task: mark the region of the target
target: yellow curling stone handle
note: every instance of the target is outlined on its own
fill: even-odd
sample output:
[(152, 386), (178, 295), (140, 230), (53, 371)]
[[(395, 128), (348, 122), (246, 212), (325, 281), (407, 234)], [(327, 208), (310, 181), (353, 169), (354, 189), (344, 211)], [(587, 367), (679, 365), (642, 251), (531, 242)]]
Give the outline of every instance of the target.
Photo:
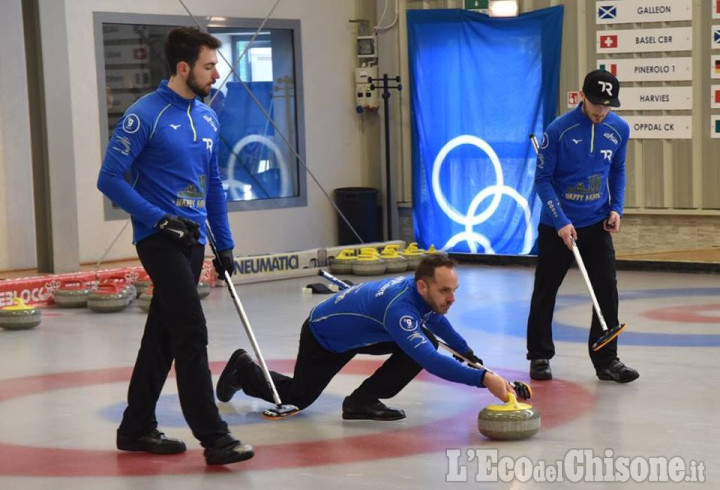
[(508, 400), (505, 404), (497, 405), (489, 405), (485, 408), (488, 410), (499, 411), (512, 411), (532, 409), (532, 405), (524, 403), (518, 403), (516, 397), (513, 393), (508, 392)]
[(334, 258), (337, 260), (354, 260), (355, 258), (353, 251), (349, 249), (344, 249)]
[(13, 311), (21, 311), (34, 310), (34, 306), (26, 305), (20, 297), (16, 297), (14, 300), (15, 305), (3, 307), (2, 310)]

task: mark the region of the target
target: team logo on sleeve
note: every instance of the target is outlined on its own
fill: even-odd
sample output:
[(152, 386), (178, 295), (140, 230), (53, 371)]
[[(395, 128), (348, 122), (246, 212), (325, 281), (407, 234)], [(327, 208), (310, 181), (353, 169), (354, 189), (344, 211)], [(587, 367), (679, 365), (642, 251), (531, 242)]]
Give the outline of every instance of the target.
[(114, 144), (111, 149), (118, 151), (127, 157), (130, 153), (131, 149), (131, 143), (130, 139), (124, 136), (116, 135), (113, 140)]
[(406, 315), (400, 318), (399, 323), (400, 327), (405, 331), (411, 332), (417, 328), (417, 325), (414, 318), (408, 315)]
[(410, 335), (407, 338), (409, 342), (414, 343), (413, 347), (416, 348), (428, 342), (428, 339), (423, 335), (419, 332), (415, 332)]
[(214, 120), (209, 115), (205, 114), (204, 116), (203, 114), (203, 119), (211, 126), (214, 131), (215, 132), (219, 131), (218, 130), (217, 126)]
[(127, 115), (124, 119), (122, 123), (122, 127), (125, 132), (129, 134), (132, 134), (138, 131), (140, 127), (140, 120), (138, 116), (132, 113)]
[(605, 138), (611, 141), (616, 145), (620, 144), (619, 143), (618, 139), (615, 136), (615, 135), (607, 131), (602, 135), (605, 137)]
[(540, 146), (541, 149), (545, 149), (548, 147), (549, 143), (549, 138), (547, 133), (545, 131), (543, 134), (543, 137), (541, 141)]

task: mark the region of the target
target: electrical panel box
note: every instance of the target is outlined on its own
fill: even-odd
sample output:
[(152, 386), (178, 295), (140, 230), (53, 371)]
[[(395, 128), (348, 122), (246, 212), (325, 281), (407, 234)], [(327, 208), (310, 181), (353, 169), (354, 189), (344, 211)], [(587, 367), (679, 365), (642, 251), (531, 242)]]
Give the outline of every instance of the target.
[(379, 98), (376, 90), (371, 89), (371, 85), (370, 78), (377, 78), (377, 65), (372, 66), (365, 66), (356, 68), (355, 73), (356, 107), (357, 112), (361, 113), (366, 110), (371, 111), (376, 111), (379, 107)]
[(376, 41), (375, 36), (357, 36), (357, 54), (358, 58), (363, 59), (373, 59), (377, 58)]

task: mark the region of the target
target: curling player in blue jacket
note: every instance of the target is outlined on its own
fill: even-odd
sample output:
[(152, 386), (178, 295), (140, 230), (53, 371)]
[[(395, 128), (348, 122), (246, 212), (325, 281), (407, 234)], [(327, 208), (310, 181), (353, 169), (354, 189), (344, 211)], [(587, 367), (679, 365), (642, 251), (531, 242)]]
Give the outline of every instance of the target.
[[(509, 383), (497, 374), (463, 365), (451, 357), (438, 353), (435, 334), (454, 350), (473, 362), (482, 363), (459, 333), (454, 330), (445, 315), (455, 300), (455, 292), (459, 284), (454, 261), (443, 254), (422, 259), (414, 277), (399, 277), (360, 284), (335, 294), (316, 306), (302, 326), (297, 357), (293, 377), (270, 372), (282, 401), (304, 409), (315, 401), (333, 378), (356, 354), (391, 355), (384, 363), (352, 393), (344, 399), (342, 408), (344, 419), (399, 420), (406, 416), (404, 411), (387, 406), (379, 400), (393, 398), (423, 369), (443, 379), (480, 388), (486, 388), (503, 402), (508, 400), (507, 392), (516, 393)], [(219, 401), (229, 401), (240, 389), (247, 395), (273, 402), (272, 394), (260, 368), (243, 349), (234, 352), (219, 379), (216, 390)]]

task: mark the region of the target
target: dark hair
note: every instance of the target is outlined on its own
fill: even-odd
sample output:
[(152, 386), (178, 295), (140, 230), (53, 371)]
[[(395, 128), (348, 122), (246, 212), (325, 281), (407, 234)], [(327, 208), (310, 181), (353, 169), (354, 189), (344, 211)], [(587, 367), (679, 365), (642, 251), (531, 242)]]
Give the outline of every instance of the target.
[(165, 44), (165, 53), (167, 61), (169, 65), (171, 75), (175, 75), (177, 70), (177, 64), (183, 61), (188, 63), (192, 69), (197, 60), (202, 46), (205, 46), (211, 49), (217, 49), (222, 45), (221, 41), (209, 34), (194, 27), (181, 27), (171, 30), (168, 34)]
[(457, 265), (456, 261), (445, 254), (436, 254), (427, 256), (421, 260), (415, 272), (415, 283), (422, 279), (427, 282), (433, 279), (435, 274), (435, 270), (440, 267), (444, 267), (453, 268)]

